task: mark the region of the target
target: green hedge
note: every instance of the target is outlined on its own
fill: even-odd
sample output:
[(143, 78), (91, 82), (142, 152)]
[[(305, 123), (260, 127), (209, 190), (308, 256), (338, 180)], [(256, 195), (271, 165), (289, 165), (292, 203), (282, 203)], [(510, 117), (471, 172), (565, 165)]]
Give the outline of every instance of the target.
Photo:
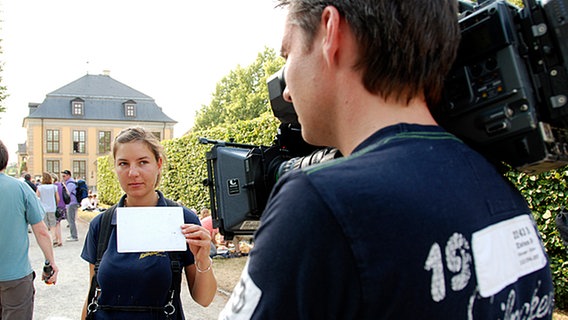
[(568, 252), (567, 248), (563, 245), (555, 224), (555, 218), (562, 207), (566, 205), (567, 181), (568, 171), (566, 169), (552, 171), (536, 175), (529, 175), (522, 173), (509, 172), (507, 176), (517, 187), (521, 192), (527, 201), (532, 211), (538, 226), (550, 261), (555, 288), (555, 293), (556, 307), (564, 310), (568, 309), (568, 262), (567, 260)]
[[(210, 207), (209, 196), (209, 190), (203, 185), (203, 181), (207, 176), (205, 153), (214, 145), (209, 144), (205, 145), (199, 143), (199, 138), (203, 137), (213, 140), (228, 141), (232, 139), (237, 143), (260, 145), (270, 145), (275, 137), (279, 121), (270, 113), (266, 113), (260, 117), (249, 121), (240, 121), (230, 126), (220, 126), (207, 130), (192, 132), (182, 137), (162, 142), (164, 147), (167, 159), (163, 171), (163, 175), (159, 189), (169, 198), (176, 201), (180, 201), (187, 207), (199, 209), (203, 207)], [(97, 188), (100, 201), (106, 204), (113, 204), (118, 201), (122, 193), (114, 172), (111, 156), (107, 156), (98, 158), (98, 184)]]
[(101, 203), (107, 204), (111, 205), (117, 203), (120, 198), (122, 191), (119, 184), (114, 171), (114, 167), (111, 155), (97, 158), (97, 195)]
[[(205, 154), (213, 146), (199, 144), (199, 137), (205, 137), (214, 140), (233, 141), (239, 143), (258, 145), (270, 145), (275, 137), (279, 121), (268, 113), (258, 118), (248, 121), (241, 121), (229, 126), (220, 126), (208, 130), (192, 132), (180, 138), (169, 140), (163, 142), (167, 158), (163, 173), (160, 189), (170, 199), (182, 202), (185, 206), (199, 209), (203, 207), (210, 207), (208, 190), (202, 183), (207, 176)], [(527, 200), (540, 230), (550, 260), (555, 286), (556, 307), (564, 310), (568, 309), (568, 264), (566, 260), (567, 252), (561, 241), (553, 220), (561, 207), (565, 205), (565, 198), (567, 191), (567, 171), (558, 170), (535, 176), (521, 173), (511, 172), (506, 175), (517, 187)], [(112, 204), (117, 202), (122, 192), (113, 171), (112, 160), (108, 157), (100, 157), (98, 161), (98, 193), (102, 202), (108, 204)]]
[(177, 201), (181, 201), (186, 206), (198, 209), (204, 207), (210, 208), (209, 191), (203, 184), (203, 180), (207, 178), (206, 159), (205, 155), (211, 148), (213, 144), (199, 144), (199, 138), (203, 137), (213, 140), (228, 141), (232, 140), (237, 143), (257, 145), (269, 145), (275, 137), (278, 122), (270, 113), (249, 121), (240, 121), (230, 126), (221, 126), (202, 131), (192, 132), (180, 138), (163, 142), (168, 160), (165, 168), (161, 188), (166, 196)]

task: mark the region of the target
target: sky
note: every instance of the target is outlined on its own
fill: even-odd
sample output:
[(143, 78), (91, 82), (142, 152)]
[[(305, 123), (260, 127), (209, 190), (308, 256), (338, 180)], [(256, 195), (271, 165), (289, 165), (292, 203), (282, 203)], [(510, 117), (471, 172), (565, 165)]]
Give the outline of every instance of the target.
[(279, 53), (284, 24), (285, 10), (275, 7), (274, 0), (210, 0), (202, 1), (180, 0), (0, 0), (0, 35), (2, 50), (0, 61), (3, 65), (1, 85), (6, 86), (9, 97), (2, 102), (7, 111), (0, 114), (0, 138), (8, 149), (11, 163), (17, 161), (17, 145), (26, 142), (26, 131), (22, 126), (24, 117), (28, 116), (28, 103), (42, 103), (46, 95), (88, 74), (102, 74), (109, 69), (111, 77), (153, 98), (166, 114), (178, 122), (174, 128), (174, 136), (179, 137), (192, 127), (195, 113), (204, 105), (209, 104), (217, 82), (238, 66), (248, 67), (267, 46)]

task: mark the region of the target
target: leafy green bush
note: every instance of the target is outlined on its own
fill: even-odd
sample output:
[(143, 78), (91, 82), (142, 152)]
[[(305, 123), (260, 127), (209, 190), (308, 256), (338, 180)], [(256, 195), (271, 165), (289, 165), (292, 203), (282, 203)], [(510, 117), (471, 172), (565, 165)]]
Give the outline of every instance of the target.
[(568, 264), (567, 257), (568, 251), (563, 245), (554, 221), (557, 213), (566, 205), (565, 200), (567, 189), (567, 180), (568, 172), (565, 168), (564, 170), (551, 171), (537, 175), (530, 175), (523, 173), (510, 172), (506, 175), (517, 187), (527, 201), (533, 213), (542, 237), (550, 262), (555, 288), (555, 299), (556, 307), (564, 310), (568, 308)]
[[(215, 140), (221, 140), (254, 145), (270, 145), (275, 137), (279, 123), (269, 110), (266, 78), (278, 70), (285, 62), (278, 58), (273, 50), (268, 48), (259, 54), (255, 62), (246, 68), (238, 67), (219, 82), (210, 105), (203, 107), (196, 116), (195, 130), (180, 138), (163, 141), (167, 159), (163, 171), (163, 176), (159, 189), (170, 199), (182, 202), (185, 206), (195, 208), (210, 207), (209, 192), (202, 182), (207, 178), (205, 153), (213, 146), (198, 144), (199, 136)], [(555, 215), (564, 204), (566, 193), (568, 171), (557, 170), (535, 176), (521, 173), (509, 172), (507, 176), (523, 194), (532, 210), (540, 231), (549, 257), (555, 285), (556, 308), (568, 310), (568, 264), (566, 260), (567, 252), (560, 239), (554, 223)], [(100, 157), (98, 161), (98, 188), (101, 201), (106, 204), (113, 204), (118, 201), (122, 193), (113, 170), (112, 160), (108, 157)], [(521, 0), (510, 0), (517, 5), (523, 5)]]
[[(185, 206), (199, 209), (203, 207), (210, 207), (209, 191), (203, 184), (203, 180), (207, 178), (206, 161), (205, 153), (213, 146), (199, 144), (199, 137), (204, 137), (215, 140), (229, 141), (233, 139), (239, 143), (259, 145), (270, 145), (275, 137), (279, 121), (269, 113), (265, 113), (261, 117), (247, 121), (240, 121), (230, 125), (222, 125), (206, 130), (192, 132), (180, 138), (163, 141), (167, 160), (163, 170), (163, 174), (160, 189), (170, 199), (182, 202)], [(528, 202), (540, 230), (547, 253), (549, 257), (555, 286), (556, 307), (564, 310), (568, 308), (568, 271), (567, 250), (563, 245), (554, 222), (555, 216), (565, 204), (568, 170), (564, 171), (559, 170), (536, 175), (529, 175), (522, 173), (510, 172), (506, 175), (516, 186)], [(113, 204), (118, 201), (122, 193), (113, 170), (113, 164), (110, 157), (100, 157), (98, 161), (98, 192), (102, 203)]]
[(203, 180), (207, 178), (206, 159), (206, 152), (210, 150), (213, 145), (207, 145), (199, 144), (198, 138), (203, 137), (215, 140), (229, 141), (233, 139), (237, 143), (260, 145), (269, 145), (275, 137), (278, 121), (270, 113), (266, 113), (260, 117), (249, 121), (240, 121), (230, 125), (221, 125), (211, 129), (192, 132), (180, 138), (167, 141), (163, 141), (168, 160), (164, 169), (164, 175), (162, 181), (161, 189), (166, 196), (177, 201), (181, 201), (184, 205), (198, 209), (205, 207), (210, 207), (209, 193), (208, 188), (203, 185)]
[[(199, 137), (205, 137), (213, 140), (234, 141), (240, 143), (258, 145), (270, 145), (275, 137), (279, 122), (272, 114), (268, 112), (255, 119), (247, 121), (239, 121), (231, 125), (222, 125), (206, 130), (191, 132), (183, 137), (162, 141), (167, 159), (162, 172), (163, 174), (159, 188), (166, 197), (176, 201), (180, 201), (187, 207), (199, 209), (203, 207), (210, 207), (209, 191), (203, 184), (203, 180), (207, 178), (206, 161), (206, 152), (210, 150), (211, 144), (207, 145), (199, 144)], [(123, 193), (113, 171), (112, 156), (98, 157), (97, 170), (99, 200), (107, 205), (117, 203)]]
[(111, 205), (117, 203), (120, 198), (122, 191), (119, 184), (114, 171), (114, 167), (113, 163), (112, 156), (104, 156), (97, 159), (97, 195), (101, 203), (107, 204)]

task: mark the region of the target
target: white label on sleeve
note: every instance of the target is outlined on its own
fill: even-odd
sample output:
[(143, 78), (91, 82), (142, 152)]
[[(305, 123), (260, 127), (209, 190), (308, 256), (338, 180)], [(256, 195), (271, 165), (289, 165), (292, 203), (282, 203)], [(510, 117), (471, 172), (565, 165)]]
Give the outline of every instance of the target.
[(480, 295), (484, 297), (492, 296), (521, 277), (540, 269), (546, 266), (547, 260), (542, 247), (534, 225), (529, 215), (523, 215), (490, 226), (472, 234), (472, 249)]
[(249, 259), (247, 261), (241, 275), (240, 281), (235, 287), (230, 298), (224, 308), (217, 319), (250, 319), (255, 310), (262, 295), (262, 291), (255, 284), (248, 273)]

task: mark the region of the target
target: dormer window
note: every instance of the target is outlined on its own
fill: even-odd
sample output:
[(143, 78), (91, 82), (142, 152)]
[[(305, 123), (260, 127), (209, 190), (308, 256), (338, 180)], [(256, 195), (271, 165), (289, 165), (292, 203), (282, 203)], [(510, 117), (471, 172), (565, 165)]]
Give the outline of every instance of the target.
[(71, 111), (73, 116), (80, 116), (84, 115), (84, 100), (80, 98), (77, 98), (71, 101)]
[(136, 102), (131, 100), (130, 100), (122, 104), (124, 105), (124, 109), (125, 117), (136, 117)]

